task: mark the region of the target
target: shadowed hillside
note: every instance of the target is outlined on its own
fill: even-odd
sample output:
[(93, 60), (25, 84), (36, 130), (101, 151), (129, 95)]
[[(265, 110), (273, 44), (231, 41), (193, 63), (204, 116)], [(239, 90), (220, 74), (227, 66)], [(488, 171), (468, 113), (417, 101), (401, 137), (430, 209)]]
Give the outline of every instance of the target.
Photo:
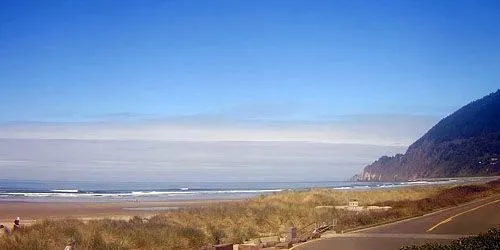
[(433, 127), (423, 136), (411, 145), (405, 154), (400, 154), (390, 157), (384, 156), (365, 168), (358, 178), (362, 180), (386, 181), (414, 179), (422, 178), (496, 175), (500, 175), (500, 89), (495, 92), (471, 103), (470, 103), (442, 120)]

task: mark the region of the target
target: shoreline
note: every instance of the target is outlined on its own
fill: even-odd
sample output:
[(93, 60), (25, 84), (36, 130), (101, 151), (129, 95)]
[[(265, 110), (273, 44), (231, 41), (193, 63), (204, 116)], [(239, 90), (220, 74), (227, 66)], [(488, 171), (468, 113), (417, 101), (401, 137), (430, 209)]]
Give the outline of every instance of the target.
[(13, 223), (14, 218), (20, 217), (22, 225), (29, 225), (41, 220), (48, 219), (63, 219), (72, 218), (86, 221), (94, 219), (118, 219), (127, 220), (135, 216), (148, 217), (164, 212), (183, 208), (202, 207), (217, 203), (236, 202), (243, 200), (229, 200), (195, 200), (173, 201), (150, 201), (132, 202), (128, 201), (110, 202), (101, 202), (61, 201), (55, 202), (51, 201), (43, 202), (38, 201), (34, 202), (26, 201), (12, 201), (4, 200), (0, 201), (0, 208), (2, 212), (0, 215), (0, 224), (9, 225)]
[[(161, 213), (184, 208), (203, 207), (219, 203), (241, 202), (254, 198), (252, 197), (244, 197), (240, 198), (228, 197), (225, 199), (185, 199), (163, 200), (99, 200), (35, 200), (17, 200), (1, 199), (0, 202), (0, 224), (8, 225), (12, 224), (14, 218), (20, 217), (22, 224), (29, 225), (41, 220), (48, 219), (61, 219), (72, 218), (86, 221), (94, 219), (118, 219), (127, 220), (135, 216), (138, 216), (147, 218)], [(388, 190), (397, 189), (453, 185), (464, 185), (476, 183), (485, 183), (492, 180), (499, 179), (499, 176), (491, 176), (489, 177), (468, 177), (452, 178), (458, 181), (439, 184), (431, 182), (426, 184), (422, 184), (409, 186), (396, 186), (380, 188), (354, 189), (324, 188), (311, 188), (304, 190), (306, 191), (326, 189), (343, 192), (374, 191), (384, 189)], [(434, 180), (450, 180), (451, 178), (432, 179)]]
[[(312, 189), (305, 192), (296, 191), (284, 192), (243, 200), (211, 201), (207, 200), (189, 201), (112, 202), (104, 203), (60, 202), (0, 202), (0, 209), (10, 207), (10, 217), (5, 220), (0, 218), (0, 222), (10, 227), (16, 215), (21, 217), (21, 225), (26, 227), (29, 234), (24, 237), (26, 245), (33, 240), (42, 244), (49, 244), (53, 247), (60, 247), (68, 237), (77, 237), (80, 246), (93, 248), (91, 244), (97, 238), (102, 246), (112, 246), (116, 244), (123, 244), (132, 249), (140, 247), (147, 249), (161, 246), (166, 249), (195, 249), (215, 243), (210, 238), (215, 232), (223, 237), (216, 242), (231, 243), (243, 243), (269, 236), (280, 237), (287, 233), (283, 229), (289, 221), (298, 222), (294, 224), (300, 236), (310, 238), (311, 225), (332, 221), (336, 230), (350, 230), (420, 215), (454, 206), (497, 194), (500, 189), (500, 179), (492, 182), (458, 182), (447, 185), (421, 185), (408, 187), (359, 190)], [(394, 212), (368, 213), (351, 213), (340, 210), (337, 215), (315, 209), (320, 204), (340, 205), (354, 198), (360, 200), (360, 205), (371, 204), (392, 206)], [(171, 208), (170, 212), (160, 211), (128, 210), (124, 208), (156, 208)], [(134, 216), (139, 216), (145, 220), (127, 220)], [(47, 223), (38, 224), (40, 219), (52, 219)], [(159, 214), (152, 220), (148, 216)], [(122, 221), (99, 220), (105, 218)], [(332, 215), (339, 219), (335, 224)], [(38, 226), (28, 226), (36, 221)], [(26, 213), (26, 217), (22, 217), (21, 212)], [(192, 208), (175, 210), (181, 207)], [(103, 234), (92, 234), (99, 231)]]

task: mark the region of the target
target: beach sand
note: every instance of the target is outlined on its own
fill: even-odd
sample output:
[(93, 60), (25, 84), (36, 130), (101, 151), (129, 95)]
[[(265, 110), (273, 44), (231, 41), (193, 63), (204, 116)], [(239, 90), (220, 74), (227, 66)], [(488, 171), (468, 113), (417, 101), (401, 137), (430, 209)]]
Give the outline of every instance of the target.
[[(12, 225), (15, 218), (20, 216), (22, 224), (28, 225), (40, 220), (47, 219), (53, 219), (74, 218), (84, 220), (107, 218), (114, 219), (129, 219), (134, 216), (149, 217), (163, 212), (172, 209), (191, 207), (201, 207), (216, 203), (240, 201), (247, 199), (229, 199), (216, 199), (212, 200), (208, 199), (191, 200), (159, 201), (61, 201), (22, 201), (0, 200), (0, 224), (7, 225)], [(498, 175), (494, 177), (456, 178), (461, 181), (448, 185), (482, 183), (500, 178)], [(379, 189), (369, 189), (372, 190), (381, 190)]]
[(13, 201), (0, 201), (0, 224), (7, 225), (11, 225), (16, 217), (20, 217), (22, 224), (27, 225), (31, 224), (39, 220), (48, 219), (77, 218), (85, 221), (87, 220), (104, 218), (117, 219), (129, 219), (134, 216), (149, 217), (170, 209), (174, 209), (190, 207), (202, 207), (210, 204), (230, 201), (232, 200), (190, 200), (188, 201), (152, 201), (130, 202), (35, 202)]

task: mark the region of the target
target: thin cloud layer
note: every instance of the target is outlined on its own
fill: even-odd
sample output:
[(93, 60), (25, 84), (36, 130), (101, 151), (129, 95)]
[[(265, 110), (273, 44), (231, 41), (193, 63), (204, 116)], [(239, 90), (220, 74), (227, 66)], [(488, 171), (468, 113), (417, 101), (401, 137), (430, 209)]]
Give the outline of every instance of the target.
[(341, 180), (358, 172), (364, 166), (381, 156), (404, 152), (407, 146), (432, 126), (437, 119), (432, 117), (408, 116), (347, 116), (329, 120), (301, 122), (291, 121), (271, 122), (222, 119), (211, 119), (196, 117), (152, 121), (68, 123), (13, 123), (0, 125), (0, 160), (0, 166), (3, 178), (14, 179), (62, 180), (92, 180), (107, 181), (111, 180), (160, 181), (264, 181)]
[(53, 140), (7, 139), (0, 139), (0, 169), (2, 169), (2, 178), (14, 179), (61, 180), (133, 181), (180, 181), (184, 182), (211, 181), (299, 181), (342, 180), (359, 171), (359, 167), (370, 162), (380, 154), (392, 154), (404, 150), (404, 147), (348, 144), (336, 144), (293, 142), (201, 142), (123, 141)]
[(219, 117), (187, 117), (158, 120), (123, 122), (54, 123), (13, 123), (0, 126), (0, 138), (35, 139), (66, 139), (89, 140), (144, 140), (167, 141), (299, 141), (329, 143), (348, 143), (378, 145), (408, 145), (431, 127), (439, 118), (428, 116), (390, 116), (360, 115), (358, 116), (341, 116), (331, 120), (313, 121), (278, 121), (240, 120), (232, 120)]

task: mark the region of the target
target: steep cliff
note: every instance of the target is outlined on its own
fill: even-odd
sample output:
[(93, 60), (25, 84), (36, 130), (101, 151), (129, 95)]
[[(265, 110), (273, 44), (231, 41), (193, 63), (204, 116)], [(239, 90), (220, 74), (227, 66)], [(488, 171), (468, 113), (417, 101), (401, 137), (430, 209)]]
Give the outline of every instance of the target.
[(384, 156), (366, 167), (359, 176), (359, 180), (372, 181), (388, 181), (424, 178), (469, 176), (500, 175), (500, 89), (495, 92), (468, 104), (440, 121), (423, 136), (411, 145), (405, 153), (390, 157)]

